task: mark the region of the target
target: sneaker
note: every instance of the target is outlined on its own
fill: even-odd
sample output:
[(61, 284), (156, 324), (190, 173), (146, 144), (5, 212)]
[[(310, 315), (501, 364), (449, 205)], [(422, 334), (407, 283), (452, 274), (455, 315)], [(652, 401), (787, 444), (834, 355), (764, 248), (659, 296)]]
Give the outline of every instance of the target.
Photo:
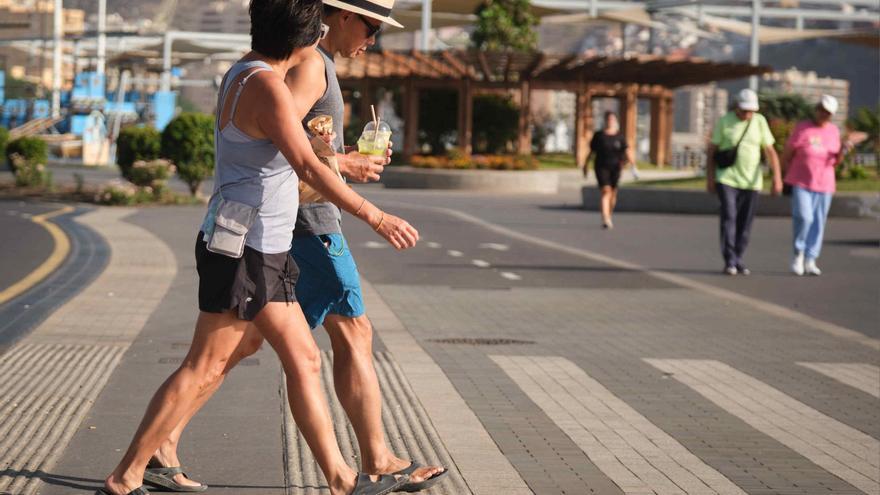
[(603, 222), (602, 228), (608, 230), (612, 230), (614, 227), (613, 223), (611, 220), (607, 220), (609, 221)]
[(723, 273), (730, 276), (734, 276), (738, 274), (738, 269), (734, 266), (729, 266), (724, 269)]
[(815, 259), (807, 259), (804, 265), (804, 272), (809, 275), (816, 276), (821, 275), (821, 271), (816, 264)]
[(800, 276), (804, 275), (805, 271), (804, 262), (804, 257), (803, 253), (799, 253), (793, 257), (791, 266), (791, 270), (795, 275)]
[(746, 267), (743, 265), (737, 265), (736, 268), (738, 272), (739, 275), (747, 276), (751, 274), (750, 270)]

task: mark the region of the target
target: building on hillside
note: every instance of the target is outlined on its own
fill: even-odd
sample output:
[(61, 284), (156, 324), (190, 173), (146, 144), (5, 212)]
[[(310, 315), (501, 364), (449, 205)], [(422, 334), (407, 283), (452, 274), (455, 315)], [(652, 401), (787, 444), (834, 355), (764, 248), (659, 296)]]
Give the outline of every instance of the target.
[(250, 29), (250, 20), (248, 10), (249, 0), (213, 0), (209, 1), (197, 0), (180, 0), (172, 24), (175, 29), (186, 31), (232, 33), (248, 33)]
[[(50, 38), (53, 34), (54, 12), (54, 3), (50, 0), (29, 1), (25, 0), (0, 0), (0, 39), (32, 38), (37, 37)], [(63, 9), (63, 17), (64, 31), (66, 35), (83, 33), (85, 29), (85, 11), (78, 9)]]
[(814, 72), (804, 72), (794, 68), (783, 71), (764, 75), (761, 87), (763, 91), (799, 94), (811, 103), (816, 104), (824, 93), (835, 97), (839, 103), (839, 109), (832, 120), (836, 124), (842, 127), (848, 117), (849, 109), (849, 81), (827, 77), (820, 77)]

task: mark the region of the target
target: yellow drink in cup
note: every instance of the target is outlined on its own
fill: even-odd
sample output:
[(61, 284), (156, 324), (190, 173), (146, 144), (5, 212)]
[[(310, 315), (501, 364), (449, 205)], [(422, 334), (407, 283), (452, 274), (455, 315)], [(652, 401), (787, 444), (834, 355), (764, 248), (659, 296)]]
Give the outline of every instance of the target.
[(362, 134), (357, 142), (359, 153), (366, 155), (384, 156), (387, 152), (392, 133), (390, 126), (384, 122), (379, 122), (377, 131), (375, 122), (372, 121), (367, 123)]

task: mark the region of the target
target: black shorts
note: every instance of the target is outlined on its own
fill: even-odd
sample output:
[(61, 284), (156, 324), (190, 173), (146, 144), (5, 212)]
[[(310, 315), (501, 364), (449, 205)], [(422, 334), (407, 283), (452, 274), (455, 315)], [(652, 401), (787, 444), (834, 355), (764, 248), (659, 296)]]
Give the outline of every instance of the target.
[(199, 309), (204, 312), (220, 314), (235, 309), (238, 319), (252, 321), (268, 302), (296, 302), (295, 286), (299, 273), (298, 268), (288, 252), (273, 254), (265, 254), (245, 246), (243, 256), (237, 259), (208, 251), (207, 244), (203, 239), (203, 233), (199, 231), (195, 247), (196, 265), (199, 276)]
[(595, 171), (598, 184), (600, 188), (603, 187), (609, 186), (613, 188), (617, 188), (621, 172), (621, 168), (596, 168)]

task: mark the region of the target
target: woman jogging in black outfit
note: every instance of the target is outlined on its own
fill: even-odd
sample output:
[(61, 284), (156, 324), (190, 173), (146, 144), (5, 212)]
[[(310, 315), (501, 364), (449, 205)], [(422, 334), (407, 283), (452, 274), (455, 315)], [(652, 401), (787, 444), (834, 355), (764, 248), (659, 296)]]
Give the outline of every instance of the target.
[(602, 131), (594, 134), (590, 144), (590, 152), (583, 166), (584, 176), (588, 175), (589, 165), (591, 158), (595, 157), (594, 167), (598, 185), (601, 190), (600, 209), (602, 214), (603, 228), (608, 229), (613, 229), (612, 215), (617, 199), (618, 184), (622, 167), (627, 164), (634, 166), (635, 162), (632, 152), (627, 143), (624, 136), (620, 134), (620, 129), (617, 116), (609, 111), (604, 113), (604, 127)]

